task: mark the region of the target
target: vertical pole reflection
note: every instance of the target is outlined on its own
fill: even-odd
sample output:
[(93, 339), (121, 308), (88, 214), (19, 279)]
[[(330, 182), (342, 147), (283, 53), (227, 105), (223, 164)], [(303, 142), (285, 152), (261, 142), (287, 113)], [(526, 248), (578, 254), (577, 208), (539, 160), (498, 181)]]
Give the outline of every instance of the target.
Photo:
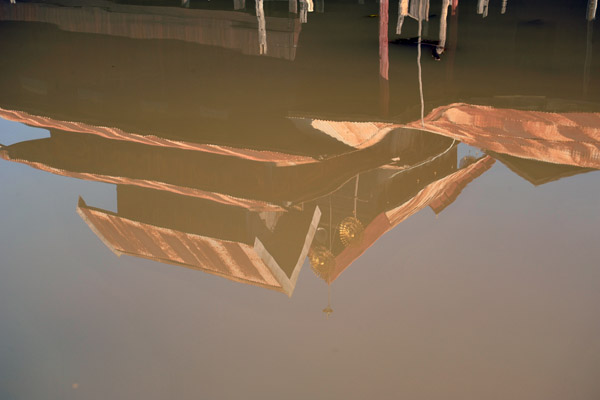
[(428, 19), (429, 7), (429, 0), (414, 0), (415, 6), (417, 6), (414, 13), (418, 21), (418, 37), (417, 58), (418, 76), (420, 96), (421, 108), (421, 121), (423, 127), (424, 125), (424, 100), (422, 79), (421, 56), (422, 50), (423, 20)]
[(405, 18), (408, 14), (408, 0), (399, 0), (399, 9), (397, 25), (396, 30), (396, 34), (400, 35), (401, 33), (402, 26)]
[(592, 20), (588, 20), (587, 25), (586, 48), (586, 52), (584, 64), (583, 85), (583, 91), (584, 95), (587, 95), (590, 81), (591, 70), (592, 58), (592, 48), (593, 28), (593, 24)]
[(268, 53), (267, 52), (266, 25), (263, 4), (263, 0), (256, 0), (256, 12), (258, 23), (258, 30), (259, 50), (259, 54), (263, 55)]
[(389, 54), (388, 31), (389, 9), (389, 0), (380, 0), (379, 25), (379, 57), (380, 93), (380, 105), (382, 115), (387, 115), (389, 111)]
[(325, 0), (315, 0), (315, 8), (316, 12), (320, 13), (324, 13), (324, 4)]
[(477, 14), (479, 14), (483, 16), (483, 18), (487, 17), (488, 13), (488, 10), (489, 0), (478, 0), (477, 9)]
[(589, 21), (590, 21), (594, 20), (596, 15), (597, 5), (598, 0), (588, 0), (587, 19)]
[(597, 7), (597, 0), (588, 0), (587, 15), (587, 25), (586, 48), (586, 53), (584, 65), (583, 88), (583, 93), (587, 95), (590, 80), (590, 76), (592, 57), (593, 20), (595, 19)]
[(245, 9), (245, 0), (234, 0), (234, 10), (236, 10)]
[(446, 79), (448, 83), (453, 82), (453, 74), (455, 54), (457, 45), (458, 37), (458, 12), (454, 12), (453, 8), (448, 35), (449, 39), (446, 49)]
[(307, 21), (308, 5), (307, 0), (300, 0), (300, 19), (301, 23), (307, 23)]
[(438, 56), (444, 52), (446, 43), (447, 27), (447, 23), (448, 9), (450, 5), (450, 0), (443, 0), (441, 13), (440, 24), (439, 38), (439, 42), (435, 50)]
[(298, 11), (297, 0), (289, 0), (289, 12), (292, 13), (296, 14)]
[(384, 79), (388, 79), (389, 66), (388, 25), (389, 14), (388, 12), (389, 0), (380, 0), (380, 4), (379, 33), (379, 49), (380, 71), (380, 76)]
[(422, 25), (422, 19), (418, 19), (418, 46), (417, 59), (418, 71), (419, 89), (420, 93), (421, 111), (421, 123), (424, 128), (424, 101), (423, 88), (422, 79), (421, 56), (421, 47)]

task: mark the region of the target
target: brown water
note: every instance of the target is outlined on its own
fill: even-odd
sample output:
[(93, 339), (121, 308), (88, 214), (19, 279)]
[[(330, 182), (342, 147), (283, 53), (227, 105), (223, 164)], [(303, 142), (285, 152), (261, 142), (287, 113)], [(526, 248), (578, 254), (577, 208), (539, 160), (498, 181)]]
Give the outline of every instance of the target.
[(600, 399), (600, 256), (598, 245), (600, 218), (600, 49), (594, 1), (459, 0), (326, 2), (322, 0), (245, 2), (56, 0), (47, 2), (0, 2), (0, 400), (28, 399)]

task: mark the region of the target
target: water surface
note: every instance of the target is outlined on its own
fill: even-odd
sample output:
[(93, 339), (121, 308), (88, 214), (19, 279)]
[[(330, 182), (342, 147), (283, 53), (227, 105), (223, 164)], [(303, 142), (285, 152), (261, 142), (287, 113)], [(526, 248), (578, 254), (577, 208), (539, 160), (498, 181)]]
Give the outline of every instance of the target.
[(0, 2), (0, 320), (0, 399), (391, 399), (597, 399), (600, 395), (600, 317), (600, 258), (597, 247), (600, 218), (600, 50), (595, 1), (454, 0), (370, 1), (159, 1), (56, 0)]

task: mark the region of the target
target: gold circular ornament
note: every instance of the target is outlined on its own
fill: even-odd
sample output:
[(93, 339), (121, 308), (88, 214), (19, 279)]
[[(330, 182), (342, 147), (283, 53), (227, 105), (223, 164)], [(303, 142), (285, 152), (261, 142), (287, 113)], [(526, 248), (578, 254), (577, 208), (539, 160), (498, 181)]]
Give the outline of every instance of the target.
[(342, 244), (346, 247), (360, 240), (364, 231), (364, 228), (362, 224), (357, 218), (353, 217), (346, 217), (340, 224), (338, 228), (339, 236)]
[(312, 270), (318, 277), (328, 282), (332, 272), (335, 265), (335, 258), (331, 251), (324, 246), (320, 245), (318, 245), (311, 247), (308, 255)]

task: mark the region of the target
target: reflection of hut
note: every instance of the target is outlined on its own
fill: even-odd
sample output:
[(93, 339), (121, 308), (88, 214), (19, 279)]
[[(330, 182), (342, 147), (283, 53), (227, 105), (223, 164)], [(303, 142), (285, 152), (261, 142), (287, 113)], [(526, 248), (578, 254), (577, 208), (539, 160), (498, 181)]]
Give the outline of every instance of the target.
[[(92, 33), (142, 39), (171, 39), (231, 49), (252, 55), (267, 54), (261, 50), (268, 48), (270, 57), (294, 60), (301, 26), (296, 19), (264, 17), (264, 12), (257, 17), (242, 12), (150, 6), (139, 6), (107, 2), (105, 7), (86, 6), (86, 2), (80, 7), (61, 6), (60, 0), (52, 3), (21, 3), (14, 6), (0, 5), (0, 21), (18, 21), (41, 22), (57, 25), (60, 29), (73, 32)], [(270, 30), (267, 37), (265, 21)], [(258, 48), (254, 43), (262, 43)]]
[[(418, 130), (420, 123), (407, 125), (375, 122), (332, 121), (296, 118), (288, 120), (299, 135), (307, 134), (334, 142), (336, 151), (327, 157), (308, 157), (294, 161), (289, 153), (177, 142), (155, 136), (136, 135), (116, 129), (63, 121), (4, 110), (2, 114), (36, 126), (52, 127), (50, 138), (28, 141), (1, 148), (0, 156), (54, 173), (84, 179), (113, 183), (118, 185), (118, 213), (92, 208), (80, 202), (79, 212), (103, 241), (118, 254), (124, 253), (203, 270), (235, 280), (275, 289), (290, 294), (295, 284), (293, 276), (308, 253), (313, 270), (327, 283), (333, 282), (343, 271), (381, 236), (407, 218), (427, 206), (439, 213), (455, 200), (467, 184), (490, 168), (494, 160), (489, 155), (457, 166), (456, 139), (498, 154), (497, 158), (535, 185), (585, 170), (573, 166), (589, 167), (598, 162), (598, 113), (544, 113), (459, 104), (435, 109), (425, 120), (425, 131)], [(554, 163), (549, 165), (510, 156), (522, 156)]]

